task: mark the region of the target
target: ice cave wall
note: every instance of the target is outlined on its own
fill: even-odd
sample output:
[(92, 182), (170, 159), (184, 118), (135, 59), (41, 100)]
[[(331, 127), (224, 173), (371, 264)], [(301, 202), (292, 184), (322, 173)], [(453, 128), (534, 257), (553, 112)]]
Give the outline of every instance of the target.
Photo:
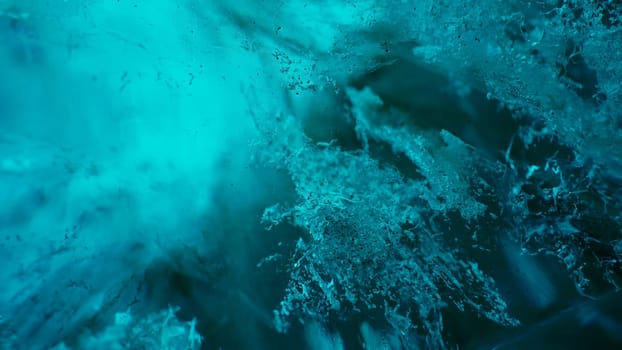
[(158, 348), (268, 348), (306, 344), (311, 349), (370, 348), (478, 348), (488, 341), (509, 346), (524, 339), (545, 344), (544, 336), (530, 326), (546, 321), (557, 324), (576, 318), (603, 331), (613, 344), (621, 323), (605, 311), (615, 309), (621, 276), (620, 197), (621, 133), (621, 5), (615, 1), (489, 1), (474, 3), (447, 1), (266, 1), (52, 2), (0, 1), (1, 118), (2, 278), (6, 283), (0, 294), (0, 339), (4, 348), (108, 348), (116, 346)]

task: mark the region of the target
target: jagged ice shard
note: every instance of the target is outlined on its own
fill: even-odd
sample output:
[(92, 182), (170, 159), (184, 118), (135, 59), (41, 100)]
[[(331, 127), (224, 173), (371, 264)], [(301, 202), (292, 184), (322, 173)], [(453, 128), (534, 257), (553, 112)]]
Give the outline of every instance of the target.
[(355, 1), (251, 0), (64, 1), (0, 0), (0, 349), (307, 349), (311, 350), (380, 349), (622, 349), (622, 4), (616, 0)]

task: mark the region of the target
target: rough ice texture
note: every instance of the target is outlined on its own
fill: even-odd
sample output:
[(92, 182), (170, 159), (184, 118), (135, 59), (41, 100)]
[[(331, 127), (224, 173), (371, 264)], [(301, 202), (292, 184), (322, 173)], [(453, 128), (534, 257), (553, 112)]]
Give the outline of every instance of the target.
[[(0, 116), (0, 223), (2, 230), (0, 278), (6, 282), (0, 293), (0, 346), (30, 348), (118, 342), (130, 332), (162, 332), (174, 319), (166, 310), (167, 303), (181, 304), (180, 321), (172, 323), (184, 346), (197, 347), (198, 332), (226, 333), (249, 328), (247, 336), (233, 341), (206, 336), (203, 345), (212, 348), (233, 344), (244, 348), (304, 322), (308, 338), (321, 333), (334, 348), (350, 340), (329, 327), (347, 323), (370, 344), (433, 348), (460, 346), (455, 325), (485, 318), (503, 326), (543, 320), (537, 315), (562, 310), (575, 296), (563, 287), (573, 283), (580, 295), (597, 299), (622, 287), (622, 126), (622, 8), (618, 1), (559, 0), (466, 2), (443, 0), (397, 1), (263, 1), (213, 2), (197, 1), (125, 2), (0, 0)], [(125, 327), (118, 327), (129, 307), (136, 307)], [(531, 303), (521, 306), (521, 294)]]

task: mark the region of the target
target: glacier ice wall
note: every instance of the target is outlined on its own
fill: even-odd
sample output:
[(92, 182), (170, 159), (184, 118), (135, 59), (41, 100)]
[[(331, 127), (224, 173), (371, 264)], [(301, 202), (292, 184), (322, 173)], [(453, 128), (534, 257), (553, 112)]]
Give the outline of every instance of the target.
[(68, 1), (0, 0), (0, 275), (0, 349), (261, 349), (284, 348), (339, 349), (549, 348), (556, 345), (577, 348), (620, 346), (622, 263), (622, 133), (622, 89), (622, 5), (616, 1), (482, 1), (477, 4), (442, 0), (404, 1), (151, 1)]

